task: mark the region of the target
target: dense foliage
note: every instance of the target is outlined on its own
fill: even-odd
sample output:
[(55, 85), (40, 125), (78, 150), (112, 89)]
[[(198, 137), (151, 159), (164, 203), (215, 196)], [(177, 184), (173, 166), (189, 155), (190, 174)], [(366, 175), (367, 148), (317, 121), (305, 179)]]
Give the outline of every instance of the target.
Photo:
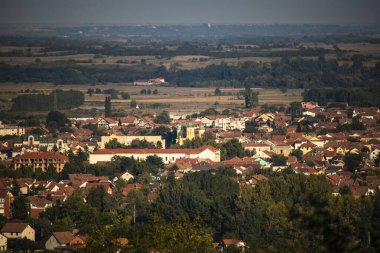
[(321, 106), (325, 106), (329, 102), (340, 102), (347, 103), (354, 106), (380, 106), (380, 90), (377, 86), (372, 88), (315, 88), (305, 91), (303, 95), (304, 101), (313, 101), (317, 102)]
[(235, 176), (227, 171), (220, 171), (215, 175), (200, 173), (186, 176), (183, 180), (166, 186), (162, 191), (154, 208), (164, 219), (171, 220), (175, 217), (185, 215), (193, 219), (198, 218), (211, 227), (214, 233), (215, 238), (232, 237), (245, 240), (254, 252), (374, 252), (380, 248), (378, 227), (380, 196), (378, 191), (375, 196), (362, 199), (355, 199), (348, 195), (336, 197), (332, 196), (332, 187), (323, 176), (306, 176), (294, 174), (272, 175), (268, 181), (260, 181), (256, 187), (242, 187), (240, 191), (237, 183), (232, 180)]
[(12, 111), (26, 112), (43, 111), (51, 111), (55, 109), (59, 110), (62, 109), (69, 109), (77, 107), (84, 103), (84, 96), (83, 92), (70, 90), (70, 91), (55, 90), (55, 91), (48, 95), (42, 94), (28, 94), (20, 95), (13, 99)]
[[(84, 66), (71, 64), (70, 68), (55, 66), (21, 66), (15, 67), (4, 64), (0, 65), (0, 82), (28, 82), (33, 81), (37, 82), (70, 83), (78, 84), (89, 83), (122, 82), (130, 82), (150, 76), (165, 76), (168, 82), (180, 86), (188, 86), (207, 87), (211, 85), (243, 87), (248, 84), (262, 87), (295, 88), (328, 87), (362, 87), (370, 85), (379, 86), (379, 77), (380, 63), (373, 67), (367, 67), (363, 64), (363, 60), (359, 57), (353, 58), (353, 65), (345, 64), (341, 65), (335, 60), (324, 60), (323, 57), (319, 60), (310, 60), (299, 58), (290, 60), (286, 57), (281, 61), (275, 61), (268, 63), (244, 62), (237, 65), (228, 65), (224, 63), (217, 65), (210, 65), (204, 68), (189, 70), (175, 70), (167, 69), (162, 66), (158, 67), (145, 65), (134, 67), (90, 66)], [(70, 69), (72, 72), (62, 75), (60, 71)], [(69, 81), (65, 80), (70, 77)]]

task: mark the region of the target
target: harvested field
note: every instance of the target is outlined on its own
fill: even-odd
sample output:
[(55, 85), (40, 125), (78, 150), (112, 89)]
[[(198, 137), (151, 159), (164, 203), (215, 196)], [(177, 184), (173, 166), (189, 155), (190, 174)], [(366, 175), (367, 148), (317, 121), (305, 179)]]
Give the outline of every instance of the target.
[[(242, 108), (244, 105), (244, 98), (238, 94), (244, 89), (236, 88), (221, 88), (222, 93), (229, 94), (225, 96), (214, 96), (215, 88), (198, 88), (176, 87), (140, 86), (133, 86), (122, 84), (113, 84), (92, 86), (90, 85), (55, 85), (42, 83), (36, 84), (18, 84), (15, 90), (15, 84), (0, 84), (1, 89), (0, 98), (8, 102), (8, 108), (11, 104), (11, 99), (23, 93), (20, 93), (21, 90), (25, 91), (27, 89), (32, 90), (34, 89), (48, 93), (55, 89), (70, 90), (79, 90), (85, 93), (90, 88), (94, 89), (98, 88), (102, 89), (114, 89), (120, 92), (128, 92), (131, 96), (130, 100), (116, 99), (112, 99), (113, 108), (129, 112), (131, 100), (136, 100), (139, 105), (144, 105), (148, 106), (154, 104), (161, 104), (165, 110), (176, 112), (178, 111), (185, 112), (198, 112), (211, 107), (215, 107), (221, 110), (228, 108)], [(303, 100), (301, 94), (302, 90), (298, 89), (288, 89), (285, 93), (277, 89), (269, 89), (256, 88), (252, 89), (259, 92), (259, 105), (265, 104), (288, 105), (290, 102)], [(94, 94), (91, 96), (86, 94), (84, 108), (102, 108), (106, 94)], [(158, 89), (158, 95), (153, 95), (140, 94), (141, 89)]]

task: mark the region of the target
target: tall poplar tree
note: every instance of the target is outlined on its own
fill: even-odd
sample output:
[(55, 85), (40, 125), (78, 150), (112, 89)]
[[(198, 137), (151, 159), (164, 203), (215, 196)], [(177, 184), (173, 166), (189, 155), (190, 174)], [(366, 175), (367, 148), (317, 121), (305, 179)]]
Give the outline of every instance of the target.
[(257, 92), (253, 92), (249, 86), (250, 85), (246, 85), (245, 88), (244, 94), (245, 100), (245, 108), (253, 108), (257, 106), (258, 102), (258, 94)]
[(111, 101), (111, 97), (109, 96), (108, 95), (105, 99), (105, 117), (111, 117), (112, 115)]

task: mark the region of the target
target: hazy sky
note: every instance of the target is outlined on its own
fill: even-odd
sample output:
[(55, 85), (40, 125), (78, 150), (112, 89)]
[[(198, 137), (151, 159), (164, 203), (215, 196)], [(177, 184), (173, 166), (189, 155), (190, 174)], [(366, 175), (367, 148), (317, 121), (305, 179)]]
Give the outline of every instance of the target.
[(197, 24), (205, 22), (220, 24), (273, 23), (355, 24), (380, 24), (380, 0), (0, 0), (0, 24), (15, 23), (24, 23), (64, 25), (99, 24)]

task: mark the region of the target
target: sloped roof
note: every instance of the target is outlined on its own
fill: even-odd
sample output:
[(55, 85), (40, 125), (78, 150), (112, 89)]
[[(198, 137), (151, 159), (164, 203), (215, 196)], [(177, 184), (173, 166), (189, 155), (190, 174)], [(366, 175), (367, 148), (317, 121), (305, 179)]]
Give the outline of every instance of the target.
[(58, 243), (62, 245), (63, 244), (65, 245), (69, 243), (74, 237), (72, 233), (73, 232), (67, 231), (63, 231), (65, 232), (53, 232), (53, 236), (55, 237), (58, 242)]
[(21, 159), (60, 159), (62, 163), (63, 162), (69, 162), (69, 158), (68, 157), (57, 153), (45, 152), (28, 152), (26, 153), (25, 153), (16, 157), (16, 158)]
[(4, 225), (4, 226), (1, 230), (2, 233), (20, 233), (24, 231), (29, 224), (27, 223), (23, 223), (9, 222)]

